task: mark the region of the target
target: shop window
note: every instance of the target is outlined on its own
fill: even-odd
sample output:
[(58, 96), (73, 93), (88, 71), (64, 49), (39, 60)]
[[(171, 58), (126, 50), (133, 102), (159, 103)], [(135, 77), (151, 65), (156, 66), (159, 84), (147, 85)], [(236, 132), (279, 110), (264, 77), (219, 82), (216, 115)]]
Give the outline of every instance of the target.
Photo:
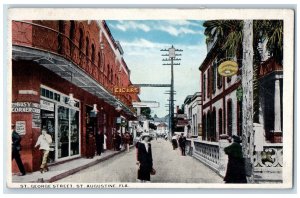
[(58, 158), (61, 158), (69, 156), (69, 109), (65, 107), (61, 106), (59, 106), (58, 109)]

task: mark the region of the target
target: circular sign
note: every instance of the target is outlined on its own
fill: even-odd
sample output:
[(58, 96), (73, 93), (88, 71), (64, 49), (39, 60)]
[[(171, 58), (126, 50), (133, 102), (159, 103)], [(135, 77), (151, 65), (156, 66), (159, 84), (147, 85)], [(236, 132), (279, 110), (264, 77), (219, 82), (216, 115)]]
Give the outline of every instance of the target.
[(232, 76), (236, 74), (238, 70), (238, 64), (234, 61), (226, 61), (222, 63), (221, 63), (218, 68), (218, 73), (222, 76), (228, 77)]

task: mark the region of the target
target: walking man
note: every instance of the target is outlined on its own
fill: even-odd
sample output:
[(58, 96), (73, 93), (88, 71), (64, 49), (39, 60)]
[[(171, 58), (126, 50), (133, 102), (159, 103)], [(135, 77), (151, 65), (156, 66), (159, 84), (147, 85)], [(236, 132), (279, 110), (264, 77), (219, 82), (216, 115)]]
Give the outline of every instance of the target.
[(20, 156), (21, 144), (20, 146), (21, 139), (20, 135), (15, 131), (15, 125), (13, 124), (11, 125), (12, 135), (12, 161), (14, 158), (16, 162), (21, 173), (21, 177), (22, 176), (26, 175), (25, 169)]
[(182, 156), (183, 156), (187, 155), (185, 153), (186, 139), (187, 138), (185, 138), (183, 133), (181, 133), (181, 135), (178, 141), (179, 143), (179, 145), (181, 149)]
[(40, 172), (42, 173), (46, 171), (49, 171), (47, 164), (48, 157), (50, 149), (50, 145), (52, 142), (52, 137), (48, 134), (47, 133), (46, 129), (42, 129), (42, 133), (39, 137), (35, 145), (35, 147), (38, 147), (39, 145), (39, 150), (42, 150), (43, 154), (42, 162), (40, 168)]

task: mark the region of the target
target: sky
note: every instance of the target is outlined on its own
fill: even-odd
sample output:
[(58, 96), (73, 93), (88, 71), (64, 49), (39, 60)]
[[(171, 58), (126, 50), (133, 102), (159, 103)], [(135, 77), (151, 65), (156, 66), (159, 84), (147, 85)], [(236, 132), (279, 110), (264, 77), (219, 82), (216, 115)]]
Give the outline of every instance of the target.
[[(182, 60), (177, 62), (181, 64), (174, 66), (174, 89), (176, 92), (174, 99), (176, 100), (174, 104), (181, 107), (186, 97), (200, 91), (200, 72), (199, 67), (207, 54), (204, 32), (203, 21), (187, 20), (172, 20), (168, 21), (160, 20), (137, 20), (133, 21), (119, 20), (108, 20), (106, 21), (115, 40), (120, 42), (124, 52), (123, 58), (131, 71), (131, 80), (133, 84), (170, 84), (171, 78), (171, 67), (164, 65), (162, 54), (168, 53), (159, 50), (169, 48), (173, 45), (177, 49), (183, 49), (182, 56), (178, 57)], [(164, 106), (168, 104), (169, 95), (164, 93), (171, 89), (166, 87), (158, 88), (142, 87), (139, 96), (142, 101), (156, 101), (160, 103), (160, 107), (151, 109), (152, 115), (156, 114), (159, 118), (168, 114), (168, 108)]]

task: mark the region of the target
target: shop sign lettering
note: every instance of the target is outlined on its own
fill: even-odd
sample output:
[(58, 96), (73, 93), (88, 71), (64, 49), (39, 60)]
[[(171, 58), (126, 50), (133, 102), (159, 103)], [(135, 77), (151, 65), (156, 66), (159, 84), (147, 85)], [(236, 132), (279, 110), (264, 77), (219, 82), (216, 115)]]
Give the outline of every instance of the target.
[(54, 103), (49, 102), (44, 100), (41, 100), (40, 103), (41, 109), (49, 111), (54, 111)]
[(129, 86), (131, 87), (115, 87), (114, 89), (114, 93), (117, 94), (139, 94), (140, 90), (139, 87)]
[(12, 103), (12, 112), (22, 112), (26, 113), (27, 112), (40, 113), (40, 104), (36, 103), (28, 102), (15, 102), (17, 103)]

